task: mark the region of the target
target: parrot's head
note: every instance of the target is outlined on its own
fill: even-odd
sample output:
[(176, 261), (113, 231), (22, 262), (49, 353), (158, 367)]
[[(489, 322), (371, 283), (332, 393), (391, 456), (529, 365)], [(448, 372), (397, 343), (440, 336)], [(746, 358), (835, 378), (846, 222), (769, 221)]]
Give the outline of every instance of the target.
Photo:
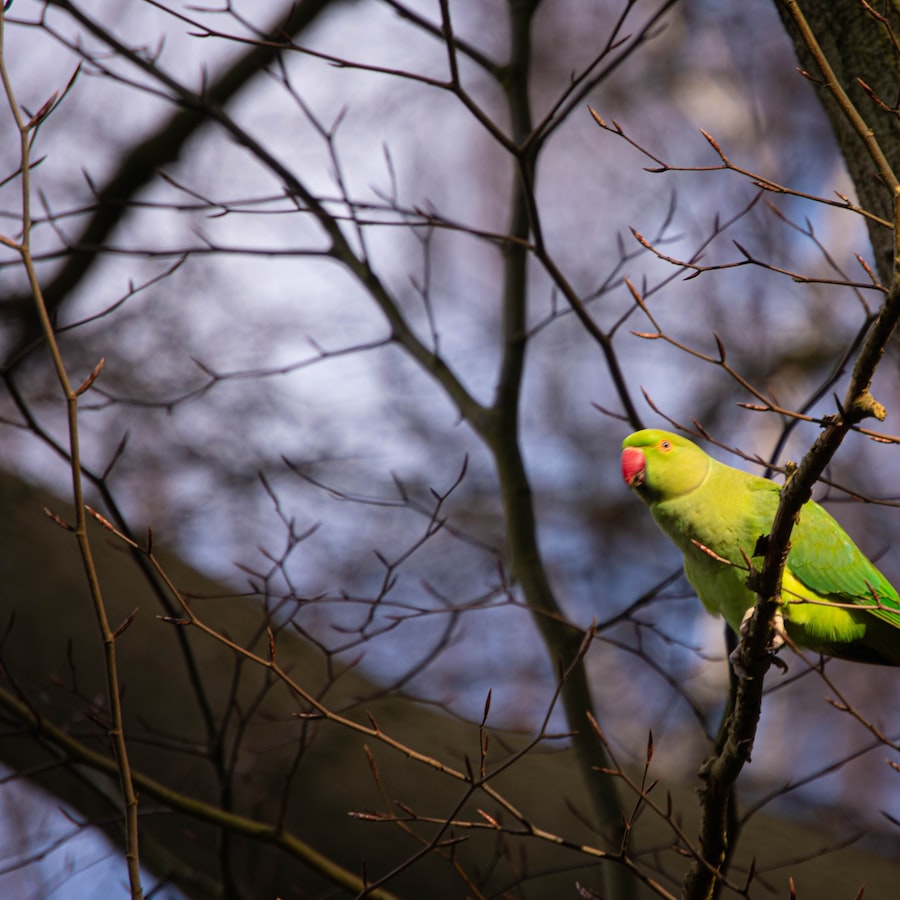
[(662, 501), (686, 494), (698, 487), (706, 476), (712, 459), (698, 446), (684, 437), (661, 430), (648, 429), (633, 433), (624, 440), (621, 458), (622, 475), (626, 483), (648, 502)]

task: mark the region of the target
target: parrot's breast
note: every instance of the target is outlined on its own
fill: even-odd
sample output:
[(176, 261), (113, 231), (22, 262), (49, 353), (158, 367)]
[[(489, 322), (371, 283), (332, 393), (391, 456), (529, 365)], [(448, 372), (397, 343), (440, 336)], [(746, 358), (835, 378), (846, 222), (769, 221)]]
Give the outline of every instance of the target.
[(778, 501), (778, 486), (729, 468), (723, 473), (714, 469), (700, 487), (688, 494), (653, 504), (651, 511), (657, 523), (683, 553), (685, 574), (708, 611), (723, 615), (733, 629), (738, 631), (744, 613), (756, 601), (753, 593), (747, 589), (748, 560), (753, 558), (762, 537), (769, 533)]

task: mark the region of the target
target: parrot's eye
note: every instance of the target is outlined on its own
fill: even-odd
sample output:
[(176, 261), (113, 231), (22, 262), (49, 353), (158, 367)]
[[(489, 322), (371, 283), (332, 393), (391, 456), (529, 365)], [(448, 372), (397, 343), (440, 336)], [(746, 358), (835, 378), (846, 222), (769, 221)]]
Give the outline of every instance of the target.
[(664, 440), (659, 443), (659, 448), (664, 452), (669, 452), (672, 448), (671, 442), (667, 440)]

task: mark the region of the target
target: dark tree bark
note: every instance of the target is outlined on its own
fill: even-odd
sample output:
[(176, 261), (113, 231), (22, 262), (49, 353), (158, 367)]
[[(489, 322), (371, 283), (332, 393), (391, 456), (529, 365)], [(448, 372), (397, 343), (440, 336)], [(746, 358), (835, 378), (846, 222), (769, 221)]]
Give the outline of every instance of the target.
[[(893, 170), (900, 173), (900, 117), (896, 112), (900, 99), (900, 56), (891, 35), (900, 35), (900, 7), (894, 2), (873, 5), (879, 9), (878, 15), (868, 11), (860, 0), (831, 0), (825, 3), (814, 0), (802, 0), (798, 5), (830, 65), (850, 99), (873, 133)], [(801, 68), (808, 73), (827, 114), (862, 207), (889, 223), (893, 221), (893, 199), (861, 137), (831, 92), (820, 83), (821, 69), (801, 33), (791, 7), (785, 0), (775, 0), (776, 7), (795, 48)], [(894, 266), (894, 241), (891, 228), (868, 218), (867, 225), (879, 276), (884, 284), (890, 283)]]

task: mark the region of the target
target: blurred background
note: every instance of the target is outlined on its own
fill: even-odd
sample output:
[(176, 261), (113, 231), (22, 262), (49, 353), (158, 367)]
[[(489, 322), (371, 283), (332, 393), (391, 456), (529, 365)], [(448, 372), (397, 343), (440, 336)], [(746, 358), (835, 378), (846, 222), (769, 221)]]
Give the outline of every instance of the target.
[[(78, 384), (103, 357), (103, 374), (79, 402), (83, 462), (101, 480), (136, 536), (151, 526), (156, 541), (228, 592), (259, 597), (338, 665), (466, 719), (480, 720), (489, 689), (493, 726), (527, 734), (539, 728), (552, 703), (557, 672), (507, 571), (502, 503), (490, 451), (434, 378), (393, 340), (386, 318), (358, 279), (326, 254), (330, 242), (307, 207), (222, 125), (209, 120), (155, 156), (150, 144), (182, 110), (149, 66), (201, 94), (290, 12), (288, 3), (84, 3), (83, 12), (134, 52), (128, 60), (64, 8), (18, 0), (6, 14), (3, 59), (19, 105), (31, 114), (79, 72), (70, 90), (38, 130), (33, 149), (33, 248), (71, 378)], [(700, 129), (711, 135), (735, 166), (810, 196), (854, 195), (826, 119), (770, 3), (560, 1), (541, 5), (532, 24), (528, 92), (535, 124), (556, 115), (538, 157), (534, 189), (546, 251), (609, 342), (623, 382), (535, 254), (527, 262), (527, 360), (520, 403), (520, 435), (546, 569), (566, 619), (579, 628), (601, 627), (586, 660), (601, 725), (621, 763), (640, 766), (652, 729), (655, 773), (689, 789), (718, 727), (729, 688), (723, 624), (707, 617), (680, 572), (679, 556), (620, 480), (618, 446), (633, 427), (622, 388), (645, 426), (698, 422), (727, 447), (778, 465), (803, 456), (819, 429), (739, 406), (756, 399), (715, 361), (719, 337), (733, 371), (783, 407), (818, 416), (831, 412), (846, 383), (847, 359), (879, 295), (845, 284), (869, 281), (855, 255), (872, 260), (862, 217), (799, 197), (760, 191), (753, 178), (727, 171)], [(466, 103), (444, 86), (449, 70), (437, 2), (328, 2), (279, 58), (229, 96), (226, 113), (322, 201), (423, 342), (438, 354), (477, 402), (491, 403), (503, 351), (506, 242), (518, 174), (496, 133), (512, 128), (499, 82), (480, 60), (505, 60), (511, 42), (507, 3), (450, 0)], [(866, 834), (869, 850), (891, 856), (900, 808), (896, 757), (861, 724), (828, 703), (829, 687), (787, 652), (788, 675), (772, 673), (753, 761), (742, 783), (743, 808), (823, 826), (836, 846)], [(27, 286), (15, 251), (0, 246), (0, 307), (4, 389), (0, 398), (0, 463), (16, 479), (66, 497), (69, 490), (65, 411), (47, 350), (36, 339)], [(897, 584), (897, 449), (852, 434), (834, 462), (819, 496), (862, 547)], [(14, 782), (3, 786), (6, 820), (35, 819), (37, 837), (5, 844), (11, 897), (43, 883), (42, 896), (90, 896), (105, 877), (121, 881), (109, 851), (47, 836), (72, 825)], [(897, 741), (897, 673), (830, 661), (826, 670), (856, 711)], [(5, 111), (0, 132), (0, 232), (18, 238), (21, 220), (18, 138)], [(152, 162), (137, 181), (119, 183), (120, 212), (98, 243), (86, 230), (96, 219), (99, 195), (138, 149)], [(892, 411), (900, 407), (895, 358), (883, 364), (874, 393)], [(713, 267), (698, 277), (645, 249), (632, 228), (666, 256)], [(584, 96), (565, 92), (574, 78), (608, 68)], [(6, 583), (1, 590), (8, 610), (29, 594), (30, 585)], [(764, 467), (713, 446), (716, 457), (762, 474)], [(106, 495), (93, 484), (88, 501), (109, 515)], [(587, 105), (624, 135), (598, 128)], [(642, 295), (654, 322), (638, 307), (625, 279)], [(563, 714), (554, 708), (550, 727), (565, 731)], [(789, 273), (835, 282), (803, 284)]]

